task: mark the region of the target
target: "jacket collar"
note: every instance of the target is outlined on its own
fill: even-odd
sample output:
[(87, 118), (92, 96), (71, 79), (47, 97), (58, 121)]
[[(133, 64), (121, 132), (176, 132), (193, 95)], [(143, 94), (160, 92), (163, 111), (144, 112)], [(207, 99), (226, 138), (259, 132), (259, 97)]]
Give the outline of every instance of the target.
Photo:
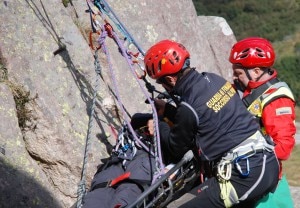
[(179, 80), (178, 81), (174, 87), (171, 93), (172, 93), (181, 97), (182, 96), (186, 93), (186, 92), (191, 86), (191, 81), (193, 78), (195, 73), (198, 73), (195, 70), (195, 68), (191, 68), (190, 71), (189, 71)]
[(271, 77), (267, 80), (263, 81), (258, 81), (258, 82), (251, 80), (249, 82), (246, 89), (243, 94), (243, 97), (247, 96), (250, 92), (251, 93), (252, 90), (255, 89), (264, 84), (270, 80), (276, 77), (277, 77), (277, 72), (275, 69), (274, 72)]

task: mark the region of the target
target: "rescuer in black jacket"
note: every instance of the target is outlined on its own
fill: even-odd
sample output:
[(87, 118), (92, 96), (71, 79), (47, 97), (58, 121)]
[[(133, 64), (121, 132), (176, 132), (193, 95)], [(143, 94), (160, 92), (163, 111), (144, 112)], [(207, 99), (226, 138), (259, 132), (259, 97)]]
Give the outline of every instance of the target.
[[(173, 124), (171, 128), (166, 122), (160, 121), (159, 127), (162, 150), (166, 161), (175, 163), (179, 161), (187, 150), (197, 147), (201, 160), (215, 163), (213, 168), (214, 176), (208, 179), (198, 187), (194, 188), (191, 192), (195, 197), (181, 207), (253, 207), (256, 201), (276, 187), (278, 180), (278, 162), (273, 151), (274, 147), (259, 131), (260, 127), (250, 113), (246, 109), (230, 83), (223, 78), (213, 73), (200, 73), (190, 67), (190, 54), (182, 44), (168, 40), (163, 40), (154, 45), (147, 51), (144, 60), (148, 75), (167, 90), (176, 103), (176, 107), (161, 100), (155, 99), (154, 103), (157, 108), (158, 114), (171, 120)], [(153, 133), (153, 120), (148, 121), (149, 132)]]

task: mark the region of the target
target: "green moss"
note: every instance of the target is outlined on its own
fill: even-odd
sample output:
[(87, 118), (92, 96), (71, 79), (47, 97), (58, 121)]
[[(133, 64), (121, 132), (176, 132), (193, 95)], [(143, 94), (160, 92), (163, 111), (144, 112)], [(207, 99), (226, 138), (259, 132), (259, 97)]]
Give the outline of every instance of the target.
[(24, 129), (26, 125), (26, 121), (30, 121), (33, 117), (32, 112), (26, 105), (30, 102), (34, 100), (36, 97), (32, 98), (30, 98), (30, 92), (25, 90), (23, 86), (18, 85), (14, 83), (9, 80), (8, 75), (7, 69), (4, 64), (1, 63), (1, 58), (0, 60), (0, 82), (2, 82), (6, 84), (10, 89), (13, 95), (15, 101), (19, 125), (21, 129)]
[(70, 3), (70, 0), (62, 0), (63, 5), (66, 7), (68, 6), (68, 3)]
[(30, 98), (30, 92), (27, 91), (21, 86), (16, 85), (9, 81), (7, 81), (7, 83), (11, 90), (12, 91), (16, 106), (18, 120), (20, 128), (23, 129), (26, 127), (26, 121), (30, 121), (32, 118), (32, 111), (28, 109), (29, 108), (25, 105), (34, 99)]

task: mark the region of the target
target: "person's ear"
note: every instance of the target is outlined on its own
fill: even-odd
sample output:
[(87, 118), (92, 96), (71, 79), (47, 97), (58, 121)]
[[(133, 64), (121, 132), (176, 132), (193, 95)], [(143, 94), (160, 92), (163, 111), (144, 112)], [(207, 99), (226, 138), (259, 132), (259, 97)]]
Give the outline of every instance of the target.
[(172, 76), (165, 76), (165, 80), (169, 83), (173, 82), (172, 81)]
[(172, 86), (175, 86), (177, 79), (177, 77), (175, 76), (165, 76), (165, 80)]
[(255, 75), (260, 76), (260, 75), (263, 71), (258, 67), (255, 67), (253, 70), (255, 74)]

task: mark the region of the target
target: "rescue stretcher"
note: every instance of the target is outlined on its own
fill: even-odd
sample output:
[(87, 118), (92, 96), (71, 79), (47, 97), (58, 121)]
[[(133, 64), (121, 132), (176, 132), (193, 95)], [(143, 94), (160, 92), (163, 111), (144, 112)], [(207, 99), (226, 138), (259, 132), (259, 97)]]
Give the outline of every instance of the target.
[(163, 175), (153, 184), (147, 189), (131, 204), (126, 207), (131, 208), (146, 208), (151, 207), (160, 208), (165, 207), (172, 201), (180, 197), (189, 190), (199, 181), (200, 176), (200, 172), (199, 167), (196, 163), (198, 162), (194, 156), (193, 151), (189, 150), (178, 163), (174, 166), (167, 172)]

